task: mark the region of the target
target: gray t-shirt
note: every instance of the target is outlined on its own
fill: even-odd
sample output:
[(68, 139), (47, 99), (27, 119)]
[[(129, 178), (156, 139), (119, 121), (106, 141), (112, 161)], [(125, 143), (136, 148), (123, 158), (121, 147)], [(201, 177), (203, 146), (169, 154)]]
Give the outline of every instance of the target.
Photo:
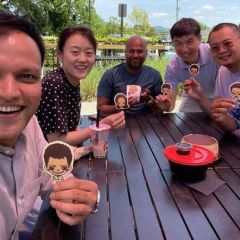
[[(162, 79), (160, 73), (156, 70), (148, 66), (143, 66), (141, 71), (136, 74), (132, 74), (126, 71), (126, 67), (124, 62), (106, 71), (103, 75), (99, 83), (97, 96), (107, 98), (111, 100), (111, 104), (114, 105), (114, 96), (118, 93), (122, 93), (126, 94), (126, 85), (140, 85), (142, 93), (145, 89), (149, 89), (151, 91), (151, 95), (154, 97), (160, 94), (161, 92)], [(131, 114), (146, 113), (151, 112), (151, 108), (144, 103), (140, 101), (132, 107), (126, 111), (127, 114)]]

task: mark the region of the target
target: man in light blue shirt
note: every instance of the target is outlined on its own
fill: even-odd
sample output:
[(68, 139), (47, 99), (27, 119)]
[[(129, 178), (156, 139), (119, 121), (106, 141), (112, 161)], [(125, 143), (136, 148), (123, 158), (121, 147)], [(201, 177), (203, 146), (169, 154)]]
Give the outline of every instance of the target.
[(46, 143), (37, 120), (34, 114), (39, 104), (41, 93), (41, 69), (44, 58), (44, 47), (41, 37), (33, 25), (26, 19), (7, 13), (0, 11), (0, 36), (1, 40), (0, 49), (0, 145), (0, 190), (1, 194), (0, 201), (0, 229), (1, 239), (6, 239), (17, 240), (20, 227), (24, 219), (32, 207), (38, 195), (45, 198), (46, 194), (50, 194), (50, 204), (55, 209), (58, 216), (62, 221), (70, 225), (74, 225), (85, 219), (90, 212), (94, 209), (97, 198), (97, 186), (94, 182), (77, 179), (73, 177), (64, 180), (53, 185), (48, 175), (42, 171), (42, 153)]
[[(165, 76), (165, 82), (172, 84), (171, 99), (171, 106), (170, 110), (174, 109), (177, 92), (177, 89), (180, 84), (188, 83), (189, 79), (191, 82), (191, 76), (189, 68), (192, 64), (197, 64), (199, 67), (199, 72), (194, 79), (199, 83), (208, 99), (210, 100), (214, 97), (215, 81), (217, 74), (218, 66), (213, 59), (210, 52), (209, 45), (201, 43), (200, 27), (197, 21), (191, 18), (184, 18), (179, 21), (175, 23), (172, 27), (170, 31), (171, 37), (175, 50), (177, 54), (174, 58), (172, 58), (167, 66)], [(200, 112), (204, 110), (204, 108), (198, 100), (194, 92), (187, 91), (187, 87), (182, 96), (182, 102), (180, 106), (180, 112)]]

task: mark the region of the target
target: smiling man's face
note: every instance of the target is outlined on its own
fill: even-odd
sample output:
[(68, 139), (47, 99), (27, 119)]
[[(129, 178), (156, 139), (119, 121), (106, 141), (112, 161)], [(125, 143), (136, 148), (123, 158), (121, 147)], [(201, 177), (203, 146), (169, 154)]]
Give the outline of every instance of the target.
[(14, 147), (17, 139), (36, 111), (39, 104), (41, 93), (41, 83), (40, 79), (41, 75), (41, 59), (40, 52), (34, 40), (24, 33), (18, 32), (13, 32), (11, 33), (0, 37), (1, 42), (0, 47), (0, 145), (7, 147)]

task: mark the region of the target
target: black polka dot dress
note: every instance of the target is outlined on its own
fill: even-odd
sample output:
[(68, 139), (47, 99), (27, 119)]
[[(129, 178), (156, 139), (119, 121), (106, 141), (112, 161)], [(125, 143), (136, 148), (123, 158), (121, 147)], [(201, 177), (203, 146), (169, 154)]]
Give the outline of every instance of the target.
[(38, 109), (36, 114), (40, 125), (45, 136), (50, 133), (57, 132), (66, 133), (75, 130), (78, 125), (80, 117), (81, 99), (80, 94), (80, 90), (79, 86), (74, 86), (70, 84), (67, 80), (66, 76), (62, 68), (57, 68), (45, 76), (42, 81), (42, 95), (40, 105)]

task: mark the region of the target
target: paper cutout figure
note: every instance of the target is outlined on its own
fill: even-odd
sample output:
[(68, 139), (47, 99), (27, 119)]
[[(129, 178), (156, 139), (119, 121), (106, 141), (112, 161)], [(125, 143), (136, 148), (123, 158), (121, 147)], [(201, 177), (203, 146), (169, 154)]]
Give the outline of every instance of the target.
[(232, 98), (237, 100), (240, 101), (240, 82), (236, 82), (232, 84), (229, 86), (229, 92)]
[(171, 84), (167, 83), (163, 83), (165, 84), (162, 84), (161, 89), (162, 94), (164, 95), (168, 95), (171, 91), (172, 88)]
[(140, 99), (141, 90), (141, 86), (137, 85), (127, 85), (127, 95), (128, 99), (130, 97), (136, 97), (137, 101), (141, 100)]
[(128, 103), (128, 99), (126, 95), (122, 93), (117, 93), (119, 94), (116, 94), (114, 98), (114, 102), (116, 107), (116, 109), (129, 109), (130, 107)]
[(198, 75), (200, 70), (200, 66), (197, 64), (191, 64), (189, 67), (189, 72), (192, 77), (193, 78), (194, 78)]
[(59, 141), (55, 141), (50, 143), (44, 148), (43, 156), (42, 154), (43, 162), (43, 169), (50, 175), (51, 175), (53, 180), (57, 180), (58, 181), (63, 180), (65, 176), (69, 174), (72, 171), (73, 167), (74, 155), (71, 146), (63, 142)]

